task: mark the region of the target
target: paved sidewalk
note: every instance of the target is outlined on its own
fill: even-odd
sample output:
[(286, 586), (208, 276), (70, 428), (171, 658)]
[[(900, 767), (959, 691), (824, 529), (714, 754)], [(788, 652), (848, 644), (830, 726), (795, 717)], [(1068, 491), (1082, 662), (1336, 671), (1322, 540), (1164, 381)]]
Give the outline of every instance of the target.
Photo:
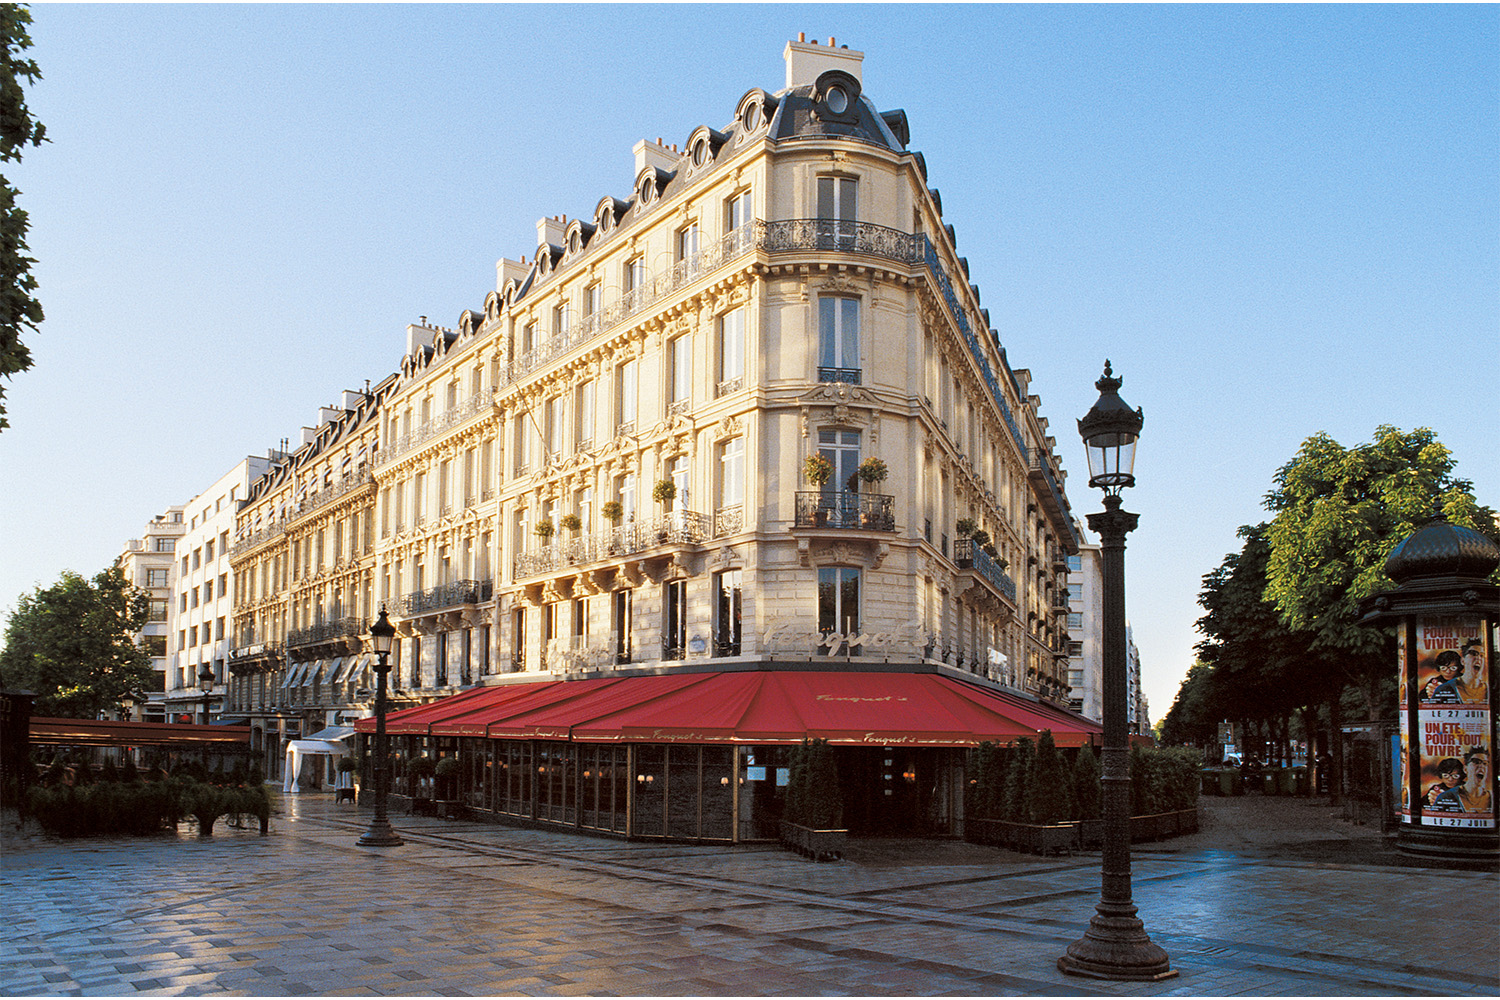
[(219, 825), (211, 839), (187, 833), (150, 839), (58, 841), (36, 833), (0, 835), (0, 991), (9, 996), (80, 995), (1105, 995), (1494, 995), (1500, 992), (1500, 875), (1416, 865), (1387, 849), (1377, 829), (1346, 824), (1324, 800), (1205, 799), (1203, 831), (1192, 838), (1135, 847), (1134, 897), (1152, 938), (1167, 950), (1180, 977), (1155, 984), (1106, 983), (1059, 974), (1055, 959), (1083, 932), (1098, 896), (1099, 855), (1041, 859), (954, 842), (857, 841), (846, 862), (818, 865), (770, 847), (708, 847), (634, 843), (427, 818), (395, 817), (405, 846), (381, 850), (355, 846), (369, 816), (324, 794), (286, 797), (267, 837)]

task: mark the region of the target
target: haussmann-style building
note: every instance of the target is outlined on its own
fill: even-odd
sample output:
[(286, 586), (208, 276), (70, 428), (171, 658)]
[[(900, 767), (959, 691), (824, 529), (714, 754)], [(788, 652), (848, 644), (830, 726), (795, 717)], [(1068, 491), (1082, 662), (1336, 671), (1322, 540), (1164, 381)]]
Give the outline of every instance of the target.
[(290, 735), (371, 712), (372, 658), (360, 641), (382, 605), (398, 628), (389, 729), (400, 753), (394, 788), (410, 788), (403, 770), (413, 755), (458, 756), (461, 774), (449, 786), (470, 814), (644, 838), (742, 840), (775, 837), (791, 749), (812, 736), (837, 746), (847, 824), (853, 832), (961, 833), (967, 749), (1051, 732), (1062, 747), (1094, 741), (1100, 727), (1070, 710), (1067, 561), (1079, 548), (1058, 459), (1026, 370), (1013, 367), (989, 322), (901, 111), (881, 111), (861, 87), (862, 52), (800, 40), (787, 44), (785, 86), (746, 91), (721, 127), (700, 126), (680, 145), (637, 143), (631, 189), (603, 197), (586, 217), (541, 219), (535, 252), (498, 262), (496, 287), (449, 329), (424, 321), (409, 328), (400, 370), (364, 393), (350, 394), (255, 486), (238, 513), (229, 712), (250, 717), (269, 761)]

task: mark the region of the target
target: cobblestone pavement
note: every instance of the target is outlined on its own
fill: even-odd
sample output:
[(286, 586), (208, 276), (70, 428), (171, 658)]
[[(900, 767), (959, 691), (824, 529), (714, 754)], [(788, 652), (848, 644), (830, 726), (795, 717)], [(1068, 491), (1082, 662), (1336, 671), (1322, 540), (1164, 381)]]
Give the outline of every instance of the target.
[(1152, 938), (1168, 951), (1179, 977), (1153, 984), (1109, 983), (1063, 976), (1054, 962), (1085, 928), (1098, 896), (1099, 854), (1041, 858), (950, 842), (856, 841), (846, 861), (818, 865), (771, 847), (715, 847), (632, 843), (431, 818), (395, 817), (404, 846), (380, 850), (355, 846), (368, 816), (318, 793), (285, 799), (267, 837), (220, 825), (211, 839), (188, 833), (149, 839), (60, 841), (7, 827), (0, 843), (0, 993), (7, 995), (932, 995), (1494, 995), (1500, 991), (1500, 875), (1411, 864), (1390, 851), (1375, 830), (1343, 823), (1325, 803), (1263, 799), (1205, 800), (1205, 830), (1191, 839), (1135, 846), (1134, 897)]

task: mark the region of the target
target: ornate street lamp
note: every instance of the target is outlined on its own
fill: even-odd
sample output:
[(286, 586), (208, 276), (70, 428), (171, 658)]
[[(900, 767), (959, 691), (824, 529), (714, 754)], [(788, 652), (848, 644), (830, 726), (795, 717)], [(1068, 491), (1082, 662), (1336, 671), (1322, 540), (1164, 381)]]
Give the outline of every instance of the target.
[(208, 725), (210, 721), (210, 716), (212, 692), (215, 682), (215, 676), (213, 671), (206, 662), (202, 668), (197, 678), (204, 695), (203, 724)]
[(1101, 397), (1078, 425), (1087, 450), (1091, 486), (1104, 489), (1104, 512), (1087, 515), (1089, 527), (1101, 537), (1103, 616), (1103, 703), (1104, 713), (1102, 794), (1103, 816), (1102, 891), (1087, 932), (1058, 959), (1058, 968), (1065, 973), (1114, 980), (1160, 980), (1176, 975), (1164, 950), (1151, 941), (1132, 901), (1130, 846), (1130, 788), (1127, 719), (1127, 681), (1124, 582), (1124, 536), (1137, 526), (1138, 515), (1121, 510), (1121, 489), (1134, 485), (1133, 466), (1135, 447), (1143, 421), (1142, 410), (1131, 410), (1116, 392), (1122, 381), (1113, 377), (1108, 360), (1097, 386)]
[(373, 763), (375, 787), (375, 812), (368, 829), (358, 842), (358, 846), (398, 846), (404, 843), (388, 822), (387, 813), (388, 776), (387, 771), (386, 702), (387, 676), (390, 668), (389, 657), (396, 631), (389, 621), (385, 608), (382, 604), (377, 620), (370, 628), (370, 643), (377, 656), (377, 682), (375, 707), (376, 729)]

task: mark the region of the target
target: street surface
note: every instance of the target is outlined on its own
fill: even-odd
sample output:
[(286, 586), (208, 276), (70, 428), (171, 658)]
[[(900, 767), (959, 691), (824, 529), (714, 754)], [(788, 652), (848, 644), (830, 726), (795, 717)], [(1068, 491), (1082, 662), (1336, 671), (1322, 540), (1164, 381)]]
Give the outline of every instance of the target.
[(218, 824), (214, 837), (200, 840), (186, 823), (177, 837), (65, 841), (14, 831), (10, 813), (0, 836), (0, 992), (7, 996), (224, 995), (1069, 995), (1494, 995), (1500, 992), (1500, 875), (1493, 871), (1455, 870), (1411, 862), (1386, 847), (1377, 829), (1348, 823), (1324, 800), (1204, 799), (1203, 830), (1193, 837), (1134, 847), (1134, 895), (1149, 934), (1168, 951), (1179, 977), (1151, 984), (1101, 982), (1061, 975), (1055, 960), (1084, 930), (1098, 897), (1099, 854), (1039, 858), (954, 842), (856, 841), (845, 862), (817, 864), (769, 846), (743, 848), (634, 843), (429, 818), (393, 816), (402, 848), (358, 848), (369, 815), (322, 793), (283, 797), (268, 837)]

